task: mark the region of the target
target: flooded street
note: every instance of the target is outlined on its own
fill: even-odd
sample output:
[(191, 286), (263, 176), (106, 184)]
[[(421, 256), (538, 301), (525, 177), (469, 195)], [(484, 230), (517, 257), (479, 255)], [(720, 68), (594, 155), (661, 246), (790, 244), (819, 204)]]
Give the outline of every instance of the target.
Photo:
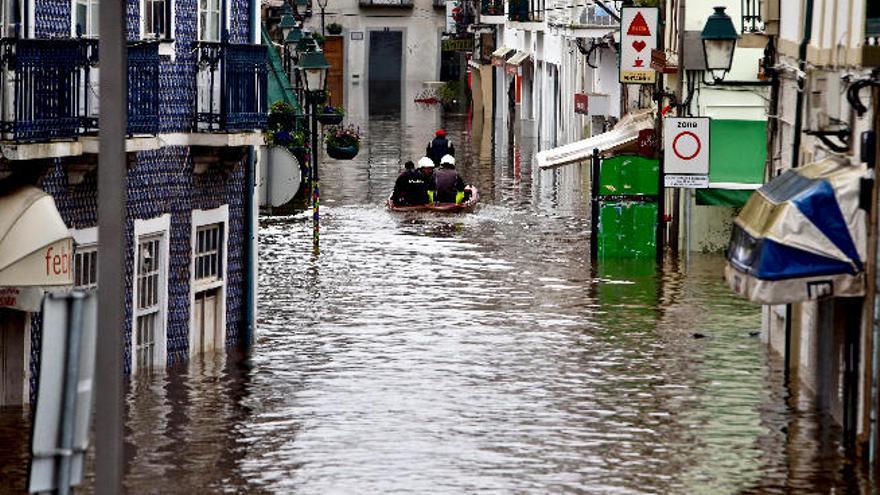
[[(713, 493), (857, 492), (867, 490), (830, 439), (838, 437), (810, 404), (787, 404), (781, 361), (759, 341), (760, 308), (733, 297), (721, 279), (721, 255), (697, 255), (687, 264), (671, 263), (658, 274), (653, 262), (589, 264), (588, 172), (576, 166), (542, 173), (531, 168), (532, 141), (510, 146), (466, 129), (466, 119), (455, 115), (438, 122), (432, 109), (423, 115), (374, 116), (363, 126), (367, 138), (354, 162), (322, 162), (321, 254), (312, 256), (310, 212), (261, 218), (259, 320), (256, 346), (250, 359), (218, 356), (134, 381), (129, 394), (127, 487), (130, 493)], [(418, 159), (435, 124), (443, 124), (458, 148), (459, 173), (480, 189), (481, 204), (473, 215), (391, 214), (382, 206), (404, 159)], [(2, 439), (26, 439), (28, 423), (14, 407), (2, 413)], [(3, 454), (4, 475), (17, 484), (25, 473), (26, 446)]]

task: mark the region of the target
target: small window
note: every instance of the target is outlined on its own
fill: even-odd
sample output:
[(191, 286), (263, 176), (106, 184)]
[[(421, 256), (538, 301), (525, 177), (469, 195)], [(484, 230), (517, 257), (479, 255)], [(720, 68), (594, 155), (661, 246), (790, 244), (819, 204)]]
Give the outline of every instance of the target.
[(99, 7), (98, 0), (74, 0), (74, 34), (80, 34), (84, 37), (93, 38), (98, 36), (98, 19)]
[(223, 279), (222, 278), (221, 256), (223, 247), (223, 235), (222, 224), (219, 223), (198, 227), (196, 231), (194, 263), (194, 279), (198, 282), (211, 282)]
[(82, 246), (77, 245), (74, 256), (74, 288), (89, 291), (97, 288), (97, 262), (98, 254), (96, 245)]
[(143, 30), (145, 38), (156, 39), (171, 39), (171, 0), (144, 0)]
[(221, 0), (199, 0), (199, 41), (211, 41), (215, 42), (220, 41), (220, 22), (221, 18), (220, 14), (221, 4)]

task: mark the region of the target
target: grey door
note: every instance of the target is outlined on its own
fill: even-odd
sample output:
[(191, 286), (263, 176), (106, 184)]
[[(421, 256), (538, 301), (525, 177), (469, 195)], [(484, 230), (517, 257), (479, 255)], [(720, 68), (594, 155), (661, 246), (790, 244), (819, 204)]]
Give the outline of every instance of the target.
[(401, 108), (402, 61), (403, 49), (403, 31), (389, 31), (371, 31), (369, 41), (369, 114), (376, 114), (399, 113)]

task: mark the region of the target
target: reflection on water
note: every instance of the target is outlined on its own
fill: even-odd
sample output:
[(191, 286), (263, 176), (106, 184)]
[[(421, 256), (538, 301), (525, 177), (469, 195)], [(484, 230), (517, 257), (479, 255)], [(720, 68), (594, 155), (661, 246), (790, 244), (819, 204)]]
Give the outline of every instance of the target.
[[(310, 214), (262, 219), (259, 335), (252, 358), (208, 359), (135, 383), (129, 397), (127, 486), (130, 492), (365, 493), (737, 493), (858, 491), (865, 486), (838, 454), (837, 432), (807, 404), (787, 404), (780, 362), (752, 334), (761, 326), (757, 308), (732, 297), (720, 278), (720, 256), (694, 256), (689, 267), (669, 266), (659, 276), (652, 261), (642, 263), (608, 262), (591, 271), (588, 252), (587, 173), (575, 166), (549, 173), (533, 171), (528, 146), (496, 149), (497, 157), (477, 159), (464, 150), (481, 145), (483, 136), (467, 136), (462, 121), (450, 119), (443, 123), (460, 144), (459, 171), (480, 189), (483, 203), (474, 215), (389, 214), (381, 205), (398, 173), (400, 160), (418, 155), (428, 137), (395, 119), (368, 122), (368, 138), (355, 162), (324, 162), (321, 257), (311, 257)], [(3, 414), (2, 438), (16, 437), (21, 415)], [(25, 454), (5, 452), (7, 465)]]

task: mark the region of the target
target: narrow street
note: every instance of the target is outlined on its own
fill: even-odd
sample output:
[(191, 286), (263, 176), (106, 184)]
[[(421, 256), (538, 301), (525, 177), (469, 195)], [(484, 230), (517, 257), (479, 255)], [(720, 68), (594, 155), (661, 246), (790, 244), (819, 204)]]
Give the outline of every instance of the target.
[[(442, 216), (388, 213), (381, 204), (398, 172), (399, 159), (419, 155), (425, 137), (395, 116), (371, 116), (361, 154), (354, 162), (324, 161), (321, 255), (311, 257), (310, 214), (264, 217), (261, 223), (259, 333), (252, 360), (218, 357), (138, 378), (131, 388), (127, 426), (128, 471), (125, 483), (131, 493), (151, 493), (160, 477), (163, 493), (487, 493), (712, 493), (860, 491), (859, 478), (845, 468), (828, 433), (806, 403), (787, 409), (781, 362), (753, 335), (760, 328), (760, 314), (750, 303), (731, 298), (720, 276), (722, 256), (694, 256), (689, 267), (671, 266), (657, 277), (652, 264), (603, 265), (603, 274), (590, 274), (586, 192), (578, 183), (587, 180), (583, 171), (532, 173), (529, 142), (517, 147), (518, 163), (501, 146), (496, 159), (472, 156), (461, 116), (442, 122), (460, 148), (462, 174), (481, 189), (485, 201), (475, 214)], [(2, 435), (20, 435), (21, 416), (6, 408)], [(25, 450), (20, 450), (18, 467), (26, 467)]]

